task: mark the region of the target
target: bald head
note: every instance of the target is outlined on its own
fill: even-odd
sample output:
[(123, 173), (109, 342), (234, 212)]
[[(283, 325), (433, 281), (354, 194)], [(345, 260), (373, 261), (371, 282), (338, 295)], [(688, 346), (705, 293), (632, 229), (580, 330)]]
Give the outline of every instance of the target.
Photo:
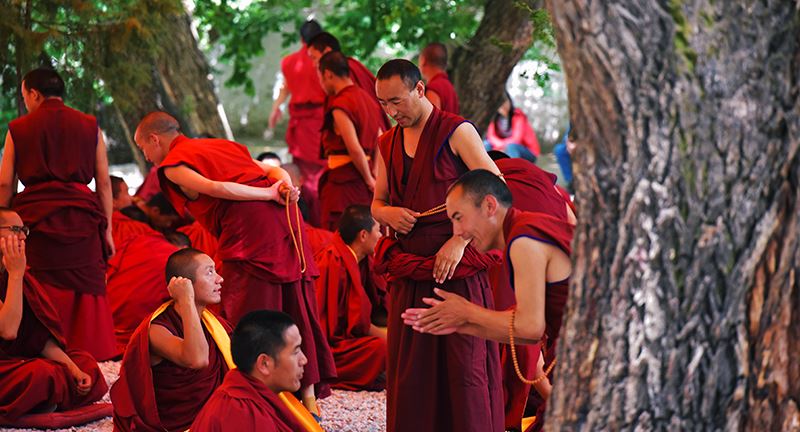
[(147, 159), (156, 164), (160, 164), (166, 156), (169, 150), (169, 145), (175, 137), (179, 135), (180, 126), (177, 120), (169, 114), (159, 111), (148, 113), (142, 120), (141, 120), (135, 132), (134, 139), (137, 145), (142, 151)]
[(137, 135), (144, 136), (150, 134), (161, 134), (173, 131), (177, 132), (181, 128), (178, 122), (172, 115), (160, 111), (156, 111), (148, 114), (141, 120), (137, 128)]
[(420, 53), (421, 60), (428, 65), (443, 70), (447, 69), (447, 50), (445, 45), (441, 43), (435, 42), (427, 45)]

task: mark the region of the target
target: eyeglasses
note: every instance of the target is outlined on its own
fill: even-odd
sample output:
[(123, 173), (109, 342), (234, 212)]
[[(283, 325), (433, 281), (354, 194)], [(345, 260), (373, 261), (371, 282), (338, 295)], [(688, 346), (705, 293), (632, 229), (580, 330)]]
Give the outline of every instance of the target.
[(26, 226), (0, 226), (0, 229), (9, 229), (11, 232), (16, 234), (21, 233), (25, 234), (27, 237), (30, 233), (30, 228)]

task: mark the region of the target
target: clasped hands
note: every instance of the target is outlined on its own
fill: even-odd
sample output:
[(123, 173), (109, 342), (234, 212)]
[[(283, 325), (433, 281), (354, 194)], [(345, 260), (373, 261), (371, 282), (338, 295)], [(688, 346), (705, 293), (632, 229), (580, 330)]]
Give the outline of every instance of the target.
[(295, 203), (299, 200), (300, 194), (300, 188), (292, 185), (283, 180), (279, 180), (268, 188), (271, 192), (271, 199), (272, 199), (282, 205), (286, 205), (286, 200), (287, 192), (289, 195), (289, 203)]

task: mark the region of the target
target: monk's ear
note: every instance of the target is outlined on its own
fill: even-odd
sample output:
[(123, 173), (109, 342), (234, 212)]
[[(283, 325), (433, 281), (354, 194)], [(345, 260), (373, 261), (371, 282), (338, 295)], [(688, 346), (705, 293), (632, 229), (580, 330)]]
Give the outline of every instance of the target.
[(262, 374), (266, 376), (271, 375), (271, 371), (274, 369), (274, 359), (270, 356), (265, 353), (260, 353), (257, 358), (254, 367)]
[(499, 204), (496, 197), (492, 195), (487, 194), (484, 198), (482, 206), (485, 206), (489, 216), (493, 216), (496, 214)]

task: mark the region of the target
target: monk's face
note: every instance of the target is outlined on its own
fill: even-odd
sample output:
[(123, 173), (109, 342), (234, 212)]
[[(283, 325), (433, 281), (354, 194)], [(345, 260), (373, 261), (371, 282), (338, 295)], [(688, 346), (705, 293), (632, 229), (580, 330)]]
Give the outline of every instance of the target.
[(218, 304), (221, 300), (221, 284), (224, 280), (216, 271), (214, 261), (207, 255), (203, 254), (195, 257), (197, 264), (193, 285), (195, 293), (195, 301), (199, 304), (205, 305)]
[(133, 204), (132, 198), (129, 192), (127, 183), (123, 181), (118, 184), (118, 189), (116, 195), (112, 200), (114, 210), (118, 210), (129, 206)]
[(157, 165), (161, 163), (167, 155), (169, 143), (164, 143), (164, 139), (161, 135), (154, 133), (142, 133), (138, 128), (134, 136), (134, 140), (137, 146), (143, 153), (147, 160)]
[(458, 235), (463, 239), (471, 242), (472, 246), (483, 252), (492, 249), (496, 232), (496, 226), (494, 214), (488, 201), (495, 197), (489, 196), (485, 197), (477, 206), (474, 197), (463, 193), (462, 187), (457, 187), (446, 197), (446, 207), (448, 216), (452, 222), (454, 235)]
[(300, 380), (302, 379), (307, 359), (301, 349), (301, 345), (302, 339), (298, 327), (294, 325), (286, 329), (283, 336), (285, 344), (272, 363), (270, 371), (270, 383), (268, 386), (276, 392), (285, 391), (295, 392), (299, 390), (301, 386)]
[(323, 52), (318, 50), (312, 46), (307, 48), (307, 54), (312, 60), (315, 67), (318, 67), (320, 58), (327, 53), (331, 51), (331, 48), (327, 47), (323, 49)]
[(317, 71), (321, 86), (327, 95), (334, 96), (336, 93), (334, 82), (334, 74), (330, 71), (321, 71), (318, 68)]
[(364, 249), (370, 254), (374, 253), (377, 243), (381, 237), (380, 224), (373, 220), (373, 226), (371, 230), (367, 234), (364, 245)]
[(16, 237), (20, 240), (25, 240), (27, 236), (26, 232), (28, 228), (24, 226), (20, 217), (16, 212), (10, 211), (0, 212), (0, 237)]
[(411, 88), (405, 83), (399, 75), (395, 75), (390, 78), (376, 81), (376, 94), (380, 104), (384, 111), (397, 122), (400, 127), (406, 128), (416, 126), (422, 117), (423, 111), (424, 86), (421, 81), (417, 82), (415, 86)]

